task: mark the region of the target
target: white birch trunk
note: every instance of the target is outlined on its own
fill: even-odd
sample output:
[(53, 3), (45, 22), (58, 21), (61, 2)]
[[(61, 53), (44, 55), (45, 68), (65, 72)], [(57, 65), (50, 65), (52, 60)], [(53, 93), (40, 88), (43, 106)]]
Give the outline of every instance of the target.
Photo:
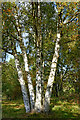
[(55, 76), (56, 68), (59, 55), (59, 51), (60, 45), (59, 46), (60, 37), (60, 33), (57, 33), (57, 38), (55, 46), (55, 52), (53, 56), (51, 67), (50, 73), (47, 85), (46, 93), (45, 94), (45, 98), (44, 107), (45, 111), (49, 111), (50, 99), (52, 91), (52, 88)]
[(25, 71), (27, 75), (28, 85), (30, 97), (31, 109), (32, 112), (34, 109), (35, 101), (34, 103), (34, 98), (35, 98), (33, 86), (30, 74), (28, 65), (28, 61), (26, 52), (24, 46), (24, 41), (22, 40), (22, 36), (19, 36), (21, 41), (20, 46), (20, 47), (22, 51), (23, 58), (25, 66)]
[(31, 79), (30, 73), (29, 72), (28, 61), (27, 56), (25, 51), (21, 51), (23, 52), (23, 57), (25, 66), (25, 70), (27, 74), (28, 85), (30, 96), (31, 109), (32, 112), (34, 109), (35, 102), (34, 101), (35, 96), (34, 93), (33, 85)]
[(18, 74), (19, 80), (21, 86), (21, 90), (23, 95), (23, 99), (26, 111), (26, 112), (30, 112), (30, 108), (29, 101), (27, 93), (27, 90), (25, 85), (25, 81), (24, 81), (22, 72), (20, 67), (18, 57), (17, 59), (17, 54), (14, 55), (15, 59), (15, 63)]
[(41, 89), (42, 95), (41, 93), (42, 101), (42, 109), (43, 111), (44, 99), (44, 95), (45, 97), (44, 90), (44, 61), (41, 62), (43, 62), (42, 66), (41, 75)]
[(41, 112), (42, 107), (41, 109), (42, 105), (41, 107), (41, 98), (42, 100), (41, 95), (41, 22), (40, 9), (40, 5), (39, 0), (38, 1), (38, 7), (37, 5), (38, 10), (38, 14), (37, 19), (38, 19), (37, 28), (38, 36), (36, 36), (36, 42), (37, 40), (36, 44), (37, 42), (36, 47), (37, 47), (36, 54), (37, 54), (36, 57), (36, 96), (35, 109), (37, 112)]
[(35, 109), (38, 113), (39, 112), (41, 111), (41, 74), (40, 61), (40, 52), (38, 48), (37, 50), (37, 54), (36, 67), (36, 96)]

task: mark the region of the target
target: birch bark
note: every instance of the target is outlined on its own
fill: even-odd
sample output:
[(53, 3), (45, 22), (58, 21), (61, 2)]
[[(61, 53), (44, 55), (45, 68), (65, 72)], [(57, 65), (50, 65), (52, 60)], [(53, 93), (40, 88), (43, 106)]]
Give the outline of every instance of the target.
[[(41, 70), (40, 65), (40, 57), (38, 57), (36, 61), (36, 67), (37, 65), (36, 72), (36, 96), (35, 109), (38, 113), (39, 112), (41, 111), (41, 72), (40, 68)], [(37, 56), (40, 56), (39, 51), (39, 49), (37, 49)]]
[(42, 101), (41, 99), (42, 105), (42, 112), (43, 110), (44, 106), (43, 108), (44, 102), (44, 94), (45, 96), (44, 91), (44, 60), (43, 47), (43, 38), (41, 41), (41, 93)]
[(25, 50), (22, 50), (24, 62), (25, 66), (25, 70), (27, 74), (28, 85), (30, 96), (31, 110), (32, 112), (34, 109), (34, 104), (35, 106), (34, 98), (35, 98), (33, 86), (31, 79), (30, 73), (29, 72), (28, 61), (27, 56)]
[(34, 103), (35, 105), (34, 98), (35, 98), (33, 86), (30, 74), (28, 65), (28, 61), (27, 56), (24, 45), (24, 40), (23, 42), (21, 31), (19, 27), (18, 28), (19, 24), (19, 20), (17, 21), (16, 22), (17, 26), (17, 30), (19, 38), (19, 42), (20, 40), (19, 44), (22, 51), (22, 54), (25, 66), (25, 71), (27, 76), (28, 84), (29, 92), (30, 96), (31, 110), (32, 112), (34, 109)]
[(40, 107), (42, 107), (41, 104), (41, 98), (42, 100), (41, 95), (41, 22), (40, 9), (40, 4), (38, 0), (37, 7), (37, 13), (36, 18), (37, 16), (37, 30), (38, 34), (36, 34), (36, 96), (35, 109), (37, 112), (40, 112), (42, 108)]
[(57, 38), (55, 46), (55, 52), (53, 56), (51, 67), (50, 73), (47, 85), (46, 94), (45, 92), (45, 97), (44, 108), (46, 112), (49, 111), (50, 99), (52, 91), (52, 88), (55, 76), (56, 68), (59, 55), (59, 51), (60, 45), (59, 46), (60, 37), (60, 33), (57, 33)]
[(29, 112), (30, 112), (29, 98), (28, 97), (27, 90), (25, 85), (25, 81), (24, 81), (22, 72), (20, 67), (18, 57), (17, 59), (17, 54), (14, 54), (15, 59), (15, 63), (18, 74), (19, 80), (21, 86), (21, 90), (23, 95), (24, 105), (25, 105), (26, 113)]

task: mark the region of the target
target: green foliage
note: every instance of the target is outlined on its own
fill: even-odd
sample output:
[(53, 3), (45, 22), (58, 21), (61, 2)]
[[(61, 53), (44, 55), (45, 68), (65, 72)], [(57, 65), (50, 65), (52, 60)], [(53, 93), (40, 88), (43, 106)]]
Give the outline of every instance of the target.
[(21, 91), (20, 86), (18, 80), (17, 72), (15, 66), (14, 59), (9, 59), (11, 60), (7, 63), (3, 63), (2, 68), (2, 84), (3, 82), (2, 87), (3, 97), (6, 96), (6, 99), (12, 99), (10, 100), (15, 99), (16, 99), (20, 97), (21, 97)]

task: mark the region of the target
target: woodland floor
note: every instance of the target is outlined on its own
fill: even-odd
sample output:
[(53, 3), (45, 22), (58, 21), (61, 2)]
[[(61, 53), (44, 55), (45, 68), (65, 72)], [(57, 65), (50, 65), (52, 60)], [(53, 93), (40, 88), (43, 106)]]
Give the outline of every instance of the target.
[(74, 119), (75, 120), (80, 120), (80, 108), (78, 104), (77, 105), (77, 100), (69, 99), (71, 100), (67, 99), (57, 98), (52, 98), (50, 108), (51, 110), (52, 111), (47, 114), (43, 113), (27, 113), (26, 115), (24, 105), (22, 100), (11, 101), (7, 100), (8, 101), (4, 100), (2, 102), (2, 117), (3, 119), (1, 120), (6, 120), (5, 118), (7, 118), (7, 120), (9, 120), (9, 119), (11, 120), (11, 118), (16, 118), (13, 120), (24, 120), (22, 119), (26, 120), (28, 119), (30, 120), (35, 119), (33, 120), (44, 119), (50, 119), (55, 120), (53, 119), (58, 120), (58, 119), (62, 120), (66, 120), (64, 119), (70, 120)]

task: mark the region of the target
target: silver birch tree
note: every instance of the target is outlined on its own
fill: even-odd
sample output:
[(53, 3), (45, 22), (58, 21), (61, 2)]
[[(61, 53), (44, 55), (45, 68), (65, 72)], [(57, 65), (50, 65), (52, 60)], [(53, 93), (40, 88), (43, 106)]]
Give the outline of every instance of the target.
[(21, 49), (24, 62), (26, 75), (27, 76), (28, 86), (30, 97), (30, 99), (31, 111), (35, 110), (34, 109), (34, 102), (35, 104), (34, 99), (35, 99), (34, 90), (32, 82), (31, 77), (29, 70), (28, 62), (27, 53), (26, 53), (23, 39), (20, 27), (19, 18), (18, 20), (19, 14), (18, 12), (17, 14), (16, 18), (17, 16), (16, 21), (15, 28), (17, 29), (18, 35), (18, 42), (20, 46)]
[[(64, 15), (64, 5), (65, 6), (69, 5), (70, 7), (70, 3), (68, 4), (67, 2), (66, 4), (64, 3), (60, 4), (62, 3), (56, 3), (57, 5), (57, 9), (56, 9), (58, 21), (57, 22), (57, 37), (55, 47), (55, 52), (54, 52), (52, 61), (50, 73), (48, 81), (46, 90), (45, 95), (44, 109), (46, 112), (49, 111), (50, 99), (52, 91), (53, 84), (55, 76), (56, 69), (57, 65), (58, 58), (59, 56), (60, 42), (62, 35), (62, 28), (63, 26), (68, 24), (72, 22), (76, 17), (78, 14), (78, 9), (76, 13), (76, 6), (75, 9), (72, 11), (74, 11), (74, 15), (70, 15), (69, 17), (69, 12), (71, 12), (71, 10), (69, 7), (69, 11), (66, 7), (68, 14), (67, 13)], [(73, 8), (74, 4), (73, 5), (71, 4)], [(63, 18), (63, 14), (64, 16)]]
[(55, 76), (56, 68), (59, 55), (59, 51), (60, 45), (59, 46), (60, 37), (60, 33), (57, 33), (57, 38), (55, 46), (55, 52), (53, 56), (51, 67), (50, 73), (47, 85), (45, 96), (44, 107), (45, 111), (48, 111), (49, 110), (50, 100), (51, 95), (52, 91), (53, 84)]
[(37, 20), (37, 25), (36, 23), (37, 27), (36, 41), (36, 50), (37, 48), (36, 53), (36, 98), (35, 105), (35, 109), (37, 112), (41, 112), (41, 50), (40, 52), (41, 46), (41, 27), (40, 29), (41, 25), (41, 18), (40, 13), (41, 15), (40, 10), (40, 5), (39, 0), (36, 5), (37, 9), (37, 15), (36, 13)]
[(18, 79), (20, 84), (23, 97), (24, 105), (25, 105), (26, 113), (29, 112), (30, 112), (30, 107), (29, 100), (26, 87), (25, 82), (23, 78), (23, 75), (20, 67), (18, 58), (16, 52), (14, 55), (16, 68), (17, 70), (19, 79)]

